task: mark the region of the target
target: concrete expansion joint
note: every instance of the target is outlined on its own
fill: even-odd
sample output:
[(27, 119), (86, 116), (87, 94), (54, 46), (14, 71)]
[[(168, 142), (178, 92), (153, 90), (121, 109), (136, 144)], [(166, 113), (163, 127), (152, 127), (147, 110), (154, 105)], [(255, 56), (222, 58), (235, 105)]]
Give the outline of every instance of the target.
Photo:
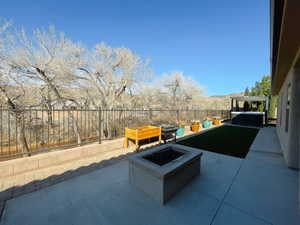
[(0, 204), (0, 222), (1, 222), (3, 214), (5, 209), (6, 201), (1, 201)]
[(239, 173), (243, 164), (244, 164), (245, 160), (245, 158), (239, 167), (237, 171), (232, 180), (232, 181), (229, 186), (226, 192), (221, 200), (219, 205), (211, 221), (210, 225), (212, 225), (217, 215), (218, 214), (221, 207), (224, 203), (225, 199), (227, 196), (232, 187), (233, 184), (237, 177), (237, 176)]
[(251, 214), (248, 212), (240, 208), (235, 206), (232, 204), (228, 202), (225, 202), (223, 203), (243, 213), (255, 218), (264, 222), (271, 225), (275, 225), (269, 221), (266, 220), (260, 217), (254, 216), (256, 215)]
[[(273, 225), (275, 225), (274, 224), (264, 219), (248, 213), (248, 212), (241, 209), (227, 202), (225, 202), (225, 200), (233, 185), (233, 184), (237, 178), (238, 174), (239, 174), (242, 167), (245, 162), (246, 159), (244, 159), (237, 171), (235, 175), (232, 180), (232, 181), (227, 190), (224, 196), (220, 202), (220, 203), (214, 215), (210, 224), (211, 225), (213, 225), (213, 223), (221, 208), (224, 204), (225, 204), (239, 211), (252, 217), (262, 221), (268, 224)], [(275, 153), (273, 154), (278, 154), (276, 153)]]

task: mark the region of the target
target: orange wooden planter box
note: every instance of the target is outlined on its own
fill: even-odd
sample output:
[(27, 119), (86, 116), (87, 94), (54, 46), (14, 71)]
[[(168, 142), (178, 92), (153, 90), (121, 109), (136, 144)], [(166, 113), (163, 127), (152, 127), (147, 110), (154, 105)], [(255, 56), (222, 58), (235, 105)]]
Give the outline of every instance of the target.
[(128, 143), (129, 139), (134, 140), (137, 149), (138, 147), (139, 149), (139, 142), (140, 140), (149, 139), (154, 137), (158, 137), (159, 139), (159, 144), (161, 141), (161, 129), (160, 127), (152, 126), (141, 126), (139, 127), (125, 128), (125, 142), (124, 144), (127, 149), (128, 147)]
[(194, 132), (198, 132), (200, 129), (200, 125), (198, 124), (199, 125), (195, 124), (197, 125), (191, 125), (191, 131)]

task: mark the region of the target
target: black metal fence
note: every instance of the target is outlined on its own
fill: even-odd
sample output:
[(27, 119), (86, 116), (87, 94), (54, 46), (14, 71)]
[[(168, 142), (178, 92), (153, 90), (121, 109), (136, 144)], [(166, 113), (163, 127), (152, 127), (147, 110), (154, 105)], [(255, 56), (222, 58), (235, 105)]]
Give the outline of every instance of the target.
[(123, 136), (125, 127), (130, 127), (146, 125), (158, 123), (174, 123), (181, 121), (189, 124), (191, 120), (201, 120), (205, 117), (213, 117), (217, 116), (225, 119), (229, 118), (229, 110), (170, 110), (148, 109), (54, 109), (50, 110), (46, 109), (27, 109), (20, 111), (11, 110), (0, 106), (0, 159), (4, 160), (35, 153), (60, 148), (69, 147), (73, 145), (81, 145), (92, 142), (97, 142), (101, 143), (101, 140), (107, 139), (111, 139)]

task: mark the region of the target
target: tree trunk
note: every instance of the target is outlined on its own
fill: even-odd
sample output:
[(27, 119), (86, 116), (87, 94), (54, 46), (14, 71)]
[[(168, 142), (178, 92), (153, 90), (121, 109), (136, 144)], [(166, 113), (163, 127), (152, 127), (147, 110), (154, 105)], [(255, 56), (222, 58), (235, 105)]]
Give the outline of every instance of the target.
[(48, 108), (47, 112), (48, 118), (48, 124), (52, 126), (53, 126), (53, 123), (52, 112), (51, 108)]
[(21, 148), (23, 153), (27, 153), (23, 156), (29, 155), (27, 156), (30, 156), (30, 151), (25, 134), (25, 125), (24, 110), (22, 113), (19, 108), (9, 96), (4, 88), (0, 86), (0, 90), (1, 92), (4, 96), (7, 104), (11, 112), (7, 112), (9, 113), (13, 113), (16, 116), (17, 120), (17, 124), (20, 124), (20, 138), (19, 140), (21, 144)]
[(24, 156), (30, 156), (31, 154), (30, 155), (30, 151), (27, 141), (26, 137), (25, 120), (24, 115), (20, 115), (18, 121), (19, 119), (18, 123), (20, 124), (20, 135), (19, 140), (21, 144), (21, 149), (23, 154), (24, 152)]
[[(108, 115), (106, 119), (106, 135), (108, 139), (112, 139), (112, 131), (113, 121), (111, 119), (111, 115)], [(113, 111), (108, 111), (111, 112)]]
[(82, 141), (81, 136), (77, 122), (74, 116), (70, 110), (69, 113), (68, 112), (70, 119), (71, 117), (72, 126), (77, 139), (77, 144), (80, 145), (81, 145)]
[[(65, 98), (62, 97), (59, 91), (55, 85), (55, 84), (52, 83), (51, 79), (46, 75), (45, 71), (41, 70), (40, 68), (36, 68), (36, 70), (41, 76), (44, 81), (53, 92), (56, 97), (60, 103), (65, 107), (62, 108), (70, 108), (66, 106)], [(73, 130), (76, 135), (77, 139), (77, 143), (79, 146), (82, 142), (81, 136), (79, 130), (77, 122), (72, 113), (72, 112), (69, 111), (68, 115), (70, 116), (72, 123)]]

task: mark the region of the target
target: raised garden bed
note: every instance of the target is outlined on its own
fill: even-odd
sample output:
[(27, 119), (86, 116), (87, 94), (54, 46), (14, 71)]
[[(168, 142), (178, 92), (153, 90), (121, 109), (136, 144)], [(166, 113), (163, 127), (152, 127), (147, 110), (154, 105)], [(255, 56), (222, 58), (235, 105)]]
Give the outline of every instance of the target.
[(198, 132), (199, 131), (201, 127), (200, 122), (192, 122), (190, 128), (192, 132)]
[(158, 137), (158, 141), (160, 144), (161, 140), (161, 129), (160, 127), (152, 126), (141, 126), (139, 127), (125, 128), (125, 144), (124, 144), (127, 149), (128, 145), (128, 141), (130, 140), (132, 140), (135, 142), (136, 148), (139, 148), (139, 145), (140, 141), (147, 139), (152, 139), (150, 138)]

